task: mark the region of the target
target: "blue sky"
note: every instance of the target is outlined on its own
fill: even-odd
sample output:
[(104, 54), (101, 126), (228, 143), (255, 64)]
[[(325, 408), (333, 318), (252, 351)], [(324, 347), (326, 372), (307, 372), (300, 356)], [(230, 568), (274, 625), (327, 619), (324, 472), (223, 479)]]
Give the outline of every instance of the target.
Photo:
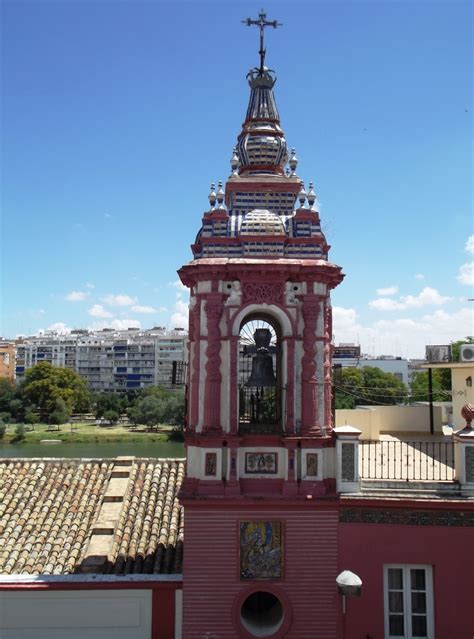
[[(258, 61), (258, 35), (239, 21), (257, 15), (261, 4), (244, 2), (159, 1), (9, 2), (2, 3), (2, 221), (2, 335), (30, 334), (49, 327), (75, 327), (183, 325), (188, 295), (176, 285), (176, 270), (191, 258), (190, 249), (206, 206), (210, 182), (228, 178), (231, 153), (245, 113), (249, 91), (244, 76)], [(472, 202), (472, 4), (466, 1), (282, 2), (266, 0), (267, 16), (285, 24), (267, 35), (267, 63), (277, 71), (276, 98), (289, 147), (296, 147), (302, 180), (315, 182), (323, 225), (332, 249), (330, 259), (342, 266), (347, 278), (333, 294), (336, 342), (359, 341), (366, 353), (423, 356), (425, 343), (445, 343), (472, 333), (472, 254), (474, 250)]]

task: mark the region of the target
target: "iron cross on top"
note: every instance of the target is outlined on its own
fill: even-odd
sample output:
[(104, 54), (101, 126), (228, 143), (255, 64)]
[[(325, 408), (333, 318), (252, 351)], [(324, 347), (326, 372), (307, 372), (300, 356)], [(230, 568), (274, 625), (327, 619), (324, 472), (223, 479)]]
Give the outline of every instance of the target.
[(276, 20), (272, 21), (267, 20), (265, 10), (264, 12), (263, 8), (259, 14), (259, 20), (253, 20), (249, 18), (241, 22), (249, 26), (258, 26), (260, 30), (260, 48), (259, 52), (260, 56), (260, 73), (263, 73), (266, 50), (264, 47), (264, 31), (265, 27), (270, 27), (277, 28), (278, 26), (282, 26), (282, 23), (278, 23)]

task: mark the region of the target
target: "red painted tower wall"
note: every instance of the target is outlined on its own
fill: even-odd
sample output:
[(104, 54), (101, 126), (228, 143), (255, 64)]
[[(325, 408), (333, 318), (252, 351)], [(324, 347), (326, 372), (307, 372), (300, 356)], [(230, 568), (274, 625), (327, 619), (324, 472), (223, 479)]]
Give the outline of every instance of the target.
[[(340, 603), (336, 588), (338, 511), (335, 504), (298, 504), (284, 503), (277, 505), (242, 505), (193, 504), (188, 501), (186, 505), (186, 535), (193, 543), (187, 545), (184, 560), (184, 574), (183, 601), (184, 615), (183, 636), (187, 639), (247, 637), (239, 628), (240, 602), (248, 591), (274, 589), (282, 601), (286, 614), (291, 613), (291, 624), (285, 636), (289, 639), (334, 639)], [(239, 522), (249, 518), (282, 521), (284, 526), (284, 577), (280, 580), (239, 580)]]

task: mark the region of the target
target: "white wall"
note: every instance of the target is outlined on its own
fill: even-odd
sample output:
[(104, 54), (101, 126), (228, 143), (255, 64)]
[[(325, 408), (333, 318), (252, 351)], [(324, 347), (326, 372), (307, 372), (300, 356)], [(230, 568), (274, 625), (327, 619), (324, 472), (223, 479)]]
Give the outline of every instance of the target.
[[(381, 433), (388, 433), (392, 434), (403, 433), (430, 434), (429, 405), (417, 405), (415, 406), (362, 406), (355, 409), (336, 409), (336, 426), (352, 425), (362, 431), (361, 439), (378, 439)], [(433, 406), (434, 418), (434, 432), (442, 435), (442, 418), (443, 410), (441, 406)]]
[(0, 598), (0, 638), (8, 639), (149, 639), (151, 634), (152, 604), (152, 590), (126, 589), (118, 590), (22, 591), (2, 592)]

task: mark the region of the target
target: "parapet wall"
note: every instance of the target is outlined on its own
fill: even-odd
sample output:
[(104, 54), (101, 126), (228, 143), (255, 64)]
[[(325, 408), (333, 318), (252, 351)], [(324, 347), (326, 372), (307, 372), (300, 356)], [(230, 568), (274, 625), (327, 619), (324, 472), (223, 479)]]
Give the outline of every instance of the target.
[[(423, 433), (430, 434), (430, 428), (429, 405), (421, 405), (419, 406), (361, 406), (355, 409), (344, 409), (336, 410), (336, 427), (347, 425), (354, 426), (362, 431), (361, 440), (379, 439), (381, 433), (400, 434), (412, 433), (418, 435)], [(443, 412), (441, 406), (433, 406), (434, 428), (434, 433), (442, 435), (442, 422)]]

